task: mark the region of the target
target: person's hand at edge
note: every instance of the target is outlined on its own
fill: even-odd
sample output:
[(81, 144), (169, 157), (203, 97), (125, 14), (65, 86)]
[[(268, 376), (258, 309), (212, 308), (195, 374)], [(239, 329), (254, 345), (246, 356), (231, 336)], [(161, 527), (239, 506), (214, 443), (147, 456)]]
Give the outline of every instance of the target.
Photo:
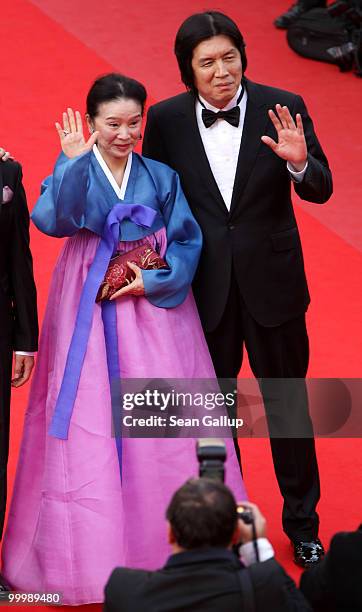
[(13, 160), (14, 160), (13, 156), (9, 153), (11, 152), (5, 150), (4, 148), (0, 147), (0, 160), (4, 162), (8, 160), (8, 159)]
[(18, 388), (26, 383), (29, 379), (31, 375), (34, 365), (34, 357), (32, 356), (15, 354), (14, 361), (14, 373), (11, 382), (12, 387)]

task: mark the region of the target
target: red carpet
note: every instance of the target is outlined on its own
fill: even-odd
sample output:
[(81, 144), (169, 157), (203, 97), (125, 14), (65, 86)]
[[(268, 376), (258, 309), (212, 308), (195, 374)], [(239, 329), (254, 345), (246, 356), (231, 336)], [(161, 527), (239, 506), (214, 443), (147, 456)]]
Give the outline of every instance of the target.
[[(71, 105), (84, 113), (84, 98), (90, 83), (98, 74), (113, 70), (122, 71), (143, 81), (149, 90), (149, 103), (183, 91), (172, 52), (173, 40), (178, 26), (185, 17), (206, 7), (200, 0), (185, 0), (181, 3), (162, 0), (151, 0), (125, 4), (115, 0), (75, 0), (71, 3), (54, 0), (3, 0), (0, 38), (7, 43), (2, 47), (0, 102), (0, 145), (6, 145), (22, 163), (30, 208), (34, 205), (42, 178), (51, 171), (58, 149), (57, 135), (53, 126), (65, 107)], [(296, 203), (313, 303), (308, 314), (311, 345), (310, 377), (357, 377), (361, 375), (362, 338), (360, 321), (361, 305), (361, 237), (362, 215), (358, 190), (361, 186), (360, 162), (361, 156), (360, 81), (350, 73), (340, 74), (336, 67), (301, 59), (287, 47), (284, 33), (273, 29), (272, 19), (285, 9), (288, 3), (278, 0), (271, 3), (255, 0), (250, 8), (230, 0), (219, 0), (216, 7), (236, 19), (245, 36), (249, 61), (248, 76), (253, 80), (295, 91), (302, 94), (315, 121), (317, 132), (330, 160), (335, 180), (335, 194), (326, 206)], [(362, 519), (362, 440), (321, 440), (317, 442), (322, 484), (321, 517), (321, 536), (327, 544), (334, 531), (355, 528)], [(244, 440), (242, 444), (244, 467), (250, 498), (259, 504), (268, 519), (269, 535), (280, 560), (295, 578), (300, 574), (290, 561), (289, 545), (280, 528), (280, 500), (272, 467), (268, 442), (264, 440)], [(32, 230), (32, 243), (41, 316), (43, 313), (51, 271), (61, 243)], [(14, 392), (12, 408), (12, 434), (9, 472), (11, 489), (16, 463), (27, 393), (26, 389)], [(249, 374), (246, 364), (242, 375)]]

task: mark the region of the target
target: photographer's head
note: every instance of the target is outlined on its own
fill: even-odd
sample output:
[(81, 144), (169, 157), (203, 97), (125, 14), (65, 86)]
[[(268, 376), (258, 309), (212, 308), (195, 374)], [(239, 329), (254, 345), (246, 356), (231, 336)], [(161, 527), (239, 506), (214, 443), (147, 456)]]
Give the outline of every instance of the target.
[(228, 548), (239, 541), (240, 537), (236, 502), (230, 490), (219, 481), (203, 478), (199, 479), (191, 479), (175, 492), (167, 509), (166, 516), (170, 525), (169, 540), (176, 552), (201, 548), (219, 547)]

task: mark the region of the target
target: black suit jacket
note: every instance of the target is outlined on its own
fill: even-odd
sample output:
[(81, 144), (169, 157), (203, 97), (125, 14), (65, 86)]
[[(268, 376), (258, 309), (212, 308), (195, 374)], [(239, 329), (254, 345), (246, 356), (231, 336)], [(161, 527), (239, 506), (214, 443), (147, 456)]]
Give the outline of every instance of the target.
[(361, 612), (362, 608), (362, 524), (359, 529), (354, 532), (338, 533), (332, 539), (329, 551), (322, 562), (304, 573), (301, 578), (301, 589), (312, 605), (315, 612)]
[(239, 577), (240, 572), (248, 572), (251, 589), (254, 595), (255, 612), (264, 612), (269, 609), (274, 612), (311, 611), (309, 605), (279, 564), (273, 559), (252, 565), (249, 569), (243, 568), (233, 553), (225, 549), (208, 549), (208, 550), (179, 553), (170, 557), (164, 568), (155, 572), (118, 568), (114, 570), (105, 588), (105, 597), (104, 612), (184, 612), (188, 611), (207, 612), (245, 612), (253, 609), (247, 607), (244, 598), (251, 597), (243, 592)]
[[(36, 290), (33, 275), (32, 258), (29, 246), (29, 214), (22, 182), (22, 173), (20, 164), (11, 160), (4, 162), (0, 162), (0, 322), (0, 341), (8, 346), (10, 350), (37, 351), (38, 330), (36, 297)], [(11, 201), (3, 203), (3, 187), (9, 187), (13, 193)]]
[(302, 199), (319, 203), (325, 202), (332, 194), (332, 181), (328, 163), (315, 134), (311, 120), (301, 97), (285, 91), (257, 84), (245, 79), (248, 100), (230, 212), (226, 208), (210, 168), (197, 125), (194, 95), (185, 93), (149, 107), (143, 150), (144, 155), (166, 163), (179, 173), (184, 191), (192, 210), (202, 229), (204, 242), (200, 262), (193, 287), (204, 329), (210, 332), (216, 327), (224, 310), (228, 296), (232, 267), (248, 310), (260, 324), (267, 326), (278, 325), (305, 312), (310, 299), (305, 274), (301, 244), (291, 201), (291, 179), (285, 163), (260, 139), (264, 133), (275, 138), (275, 130), (266, 112), (277, 103), (288, 106), (293, 116), (301, 112), (308, 148), (308, 168), (302, 182), (293, 186)]

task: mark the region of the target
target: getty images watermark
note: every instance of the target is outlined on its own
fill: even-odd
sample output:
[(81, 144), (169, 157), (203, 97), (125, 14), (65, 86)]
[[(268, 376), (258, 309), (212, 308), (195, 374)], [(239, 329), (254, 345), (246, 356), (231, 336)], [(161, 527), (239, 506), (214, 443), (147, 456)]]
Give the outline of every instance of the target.
[[(169, 391), (161, 391), (157, 389), (146, 389), (142, 391), (134, 392), (126, 392), (121, 394), (122, 407), (125, 412), (132, 410), (132, 414), (124, 414), (122, 418), (123, 425), (127, 427), (154, 427), (197, 428), (201, 426), (207, 428), (224, 427), (240, 429), (243, 425), (243, 419), (235, 416), (229, 416), (229, 412), (235, 403), (235, 393), (227, 393), (206, 391), (202, 392), (178, 391), (173, 388)], [(140, 409), (144, 411), (156, 410), (160, 413), (140, 416)], [(201, 414), (204, 409), (205, 413)]]
[(325, 437), (362, 437), (362, 379), (254, 379), (243, 379), (126, 379), (112, 381), (112, 429), (115, 436), (142, 438), (147, 437), (273, 437), (302, 438), (314, 436)]

